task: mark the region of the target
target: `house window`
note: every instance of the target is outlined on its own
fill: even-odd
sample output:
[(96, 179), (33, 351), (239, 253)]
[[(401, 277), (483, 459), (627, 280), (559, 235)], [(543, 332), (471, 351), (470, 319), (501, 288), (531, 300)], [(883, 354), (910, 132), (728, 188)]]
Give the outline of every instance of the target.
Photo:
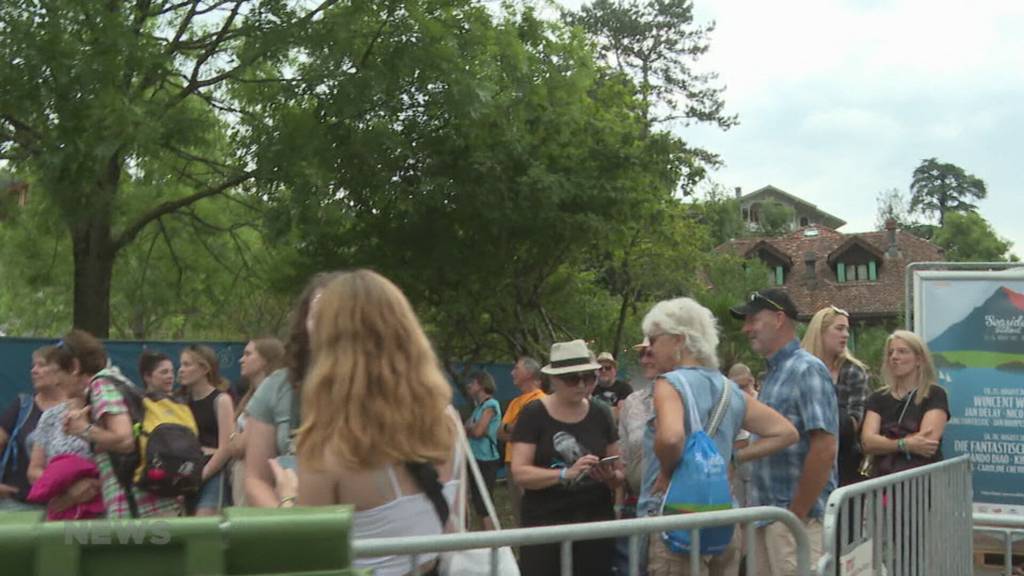
[(801, 217), (800, 218), (800, 227), (804, 227), (809, 225), (809, 219), (805, 216)]
[(742, 210), (742, 219), (746, 222), (749, 218), (749, 211), (747, 207), (743, 207)]
[(837, 263), (837, 280), (841, 283), (859, 281), (868, 281), (872, 282), (877, 281), (877, 261), (871, 260), (865, 263), (841, 262)]
[(784, 285), (785, 277), (785, 271), (783, 266), (778, 265), (770, 268), (769, 267), (768, 280), (769, 285), (781, 286)]

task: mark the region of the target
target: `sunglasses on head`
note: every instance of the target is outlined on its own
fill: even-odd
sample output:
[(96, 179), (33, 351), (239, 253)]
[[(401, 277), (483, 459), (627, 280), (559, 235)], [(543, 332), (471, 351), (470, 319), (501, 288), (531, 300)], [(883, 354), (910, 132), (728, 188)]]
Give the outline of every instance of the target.
[(754, 302), (755, 300), (760, 299), (769, 304), (775, 308), (779, 311), (785, 311), (784, 307), (773, 300), (765, 296), (759, 292), (755, 291), (750, 295), (749, 300), (750, 302)]
[(837, 307), (833, 305), (830, 305), (830, 309), (835, 313), (846, 317), (849, 318), (849, 313), (845, 310)]
[(597, 377), (594, 372), (581, 372), (576, 373), (572, 373), (560, 375), (557, 377), (570, 386), (575, 386), (582, 382), (587, 385), (596, 382)]

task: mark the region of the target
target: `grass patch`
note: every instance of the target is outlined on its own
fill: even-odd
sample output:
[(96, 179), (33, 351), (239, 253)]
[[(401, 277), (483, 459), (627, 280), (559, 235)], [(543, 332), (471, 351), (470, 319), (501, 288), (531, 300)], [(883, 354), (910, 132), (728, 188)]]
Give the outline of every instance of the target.
[(962, 364), (970, 368), (995, 368), (1003, 364), (1022, 361), (1024, 355), (1011, 353), (980, 351), (972, 351), (946, 351), (933, 353), (934, 356), (940, 356), (950, 362)]

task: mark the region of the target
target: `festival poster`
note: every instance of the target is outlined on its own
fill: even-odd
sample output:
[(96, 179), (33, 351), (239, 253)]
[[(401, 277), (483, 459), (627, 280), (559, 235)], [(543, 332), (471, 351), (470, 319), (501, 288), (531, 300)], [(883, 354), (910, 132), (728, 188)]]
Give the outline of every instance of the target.
[(974, 510), (979, 513), (1024, 514), (1024, 269), (1006, 271), (919, 271), (914, 273), (915, 299), (914, 330), (927, 341), (939, 372), (939, 383), (948, 391), (951, 418), (945, 430), (942, 448), (945, 457), (970, 454), (973, 470)]

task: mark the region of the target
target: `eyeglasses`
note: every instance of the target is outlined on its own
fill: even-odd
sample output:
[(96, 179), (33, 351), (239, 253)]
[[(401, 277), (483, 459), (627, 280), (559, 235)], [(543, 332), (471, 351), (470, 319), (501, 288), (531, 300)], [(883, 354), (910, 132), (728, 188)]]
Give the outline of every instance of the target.
[(581, 373), (570, 373), (556, 376), (561, 380), (570, 386), (577, 386), (582, 382), (588, 385), (596, 382), (597, 377), (595, 373), (591, 372), (585, 372)]
[(837, 307), (833, 305), (830, 305), (830, 309), (837, 314), (849, 318), (849, 313), (845, 310)]
[(759, 292), (755, 291), (750, 295), (749, 300), (750, 302), (754, 302), (755, 300), (760, 299), (768, 303), (780, 311), (785, 311), (784, 307), (773, 300), (765, 296)]
[(602, 365), (599, 369), (599, 371), (606, 372), (606, 371), (610, 371), (614, 369), (614, 365)]

